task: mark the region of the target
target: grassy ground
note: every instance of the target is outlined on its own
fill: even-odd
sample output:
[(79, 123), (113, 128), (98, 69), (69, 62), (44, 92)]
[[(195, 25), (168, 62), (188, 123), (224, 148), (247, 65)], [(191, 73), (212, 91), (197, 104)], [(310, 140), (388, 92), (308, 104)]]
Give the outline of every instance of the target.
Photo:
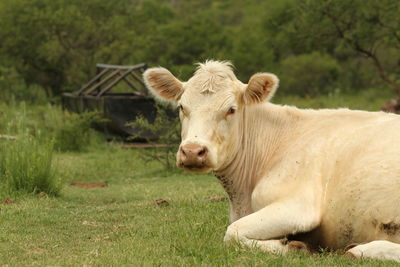
[[(369, 266), (396, 266), (392, 262), (354, 261), (340, 256), (327, 253), (312, 256), (299, 253), (286, 256), (269, 255), (256, 250), (224, 246), (222, 241), (228, 222), (228, 201), (211, 201), (206, 197), (224, 194), (216, 179), (209, 175), (192, 175), (175, 171), (164, 171), (155, 163), (145, 166), (138, 159), (139, 150), (121, 148), (117, 145), (109, 145), (89, 152), (81, 153), (63, 153), (56, 156), (59, 172), (66, 184), (59, 198), (49, 198), (45, 196), (30, 196), (17, 198), (15, 204), (0, 204), (0, 261), (2, 265), (17, 266), (34, 265), (119, 266), (123, 265), (144, 266), (162, 265), (169, 266), (185, 265), (224, 266), (240, 265), (253, 266), (257, 265), (274, 266), (346, 266), (350, 265)], [(107, 184), (109, 186), (89, 189), (70, 186), (72, 182), (79, 183), (94, 182)], [(170, 205), (160, 206), (154, 203), (160, 198), (166, 200)]]

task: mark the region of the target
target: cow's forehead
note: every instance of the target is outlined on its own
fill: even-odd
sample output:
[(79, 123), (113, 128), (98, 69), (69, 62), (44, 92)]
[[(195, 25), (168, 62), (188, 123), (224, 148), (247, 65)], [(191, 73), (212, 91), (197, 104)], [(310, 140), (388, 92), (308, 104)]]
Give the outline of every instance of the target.
[(190, 90), (184, 92), (179, 103), (186, 107), (192, 109), (207, 110), (211, 111), (215, 110), (216, 111), (222, 109), (228, 108), (230, 106), (236, 105), (237, 99), (237, 94), (232, 90), (221, 90), (214, 93), (208, 93), (204, 94), (196, 90), (192, 90), (188, 89)]
[(184, 87), (188, 90), (195, 90), (205, 94), (210, 93), (215, 93), (222, 90), (228, 90), (232, 87), (233, 79), (224, 73), (218, 73), (203, 72), (199, 73), (196, 73), (192, 78), (188, 80)]
[(226, 105), (231, 104), (236, 101), (237, 92), (238, 88), (233, 81), (224, 77), (207, 77), (210, 79), (205, 79), (202, 77), (194, 77), (185, 84), (184, 88), (184, 92), (180, 100), (181, 104), (188, 105), (194, 107), (205, 107), (209, 106), (217, 109), (221, 108)]

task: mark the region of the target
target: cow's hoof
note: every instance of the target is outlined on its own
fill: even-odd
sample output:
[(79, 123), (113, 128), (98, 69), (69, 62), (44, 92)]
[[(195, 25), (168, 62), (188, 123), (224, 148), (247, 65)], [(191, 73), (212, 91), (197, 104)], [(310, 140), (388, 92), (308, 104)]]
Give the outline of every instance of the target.
[(361, 244), (359, 243), (352, 243), (348, 245), (347, 245), (344, 250), (345, 250), (344, 258), (345, 257), (349, 259), (357, 259), (357, 256), (350, 251), (353, 248)]
[(344, 255), (344, 257), (349, 258), (347, 259), (352, 259), (353, 260), (358, 258), (351, 252), (350, 251), (346, 251)]

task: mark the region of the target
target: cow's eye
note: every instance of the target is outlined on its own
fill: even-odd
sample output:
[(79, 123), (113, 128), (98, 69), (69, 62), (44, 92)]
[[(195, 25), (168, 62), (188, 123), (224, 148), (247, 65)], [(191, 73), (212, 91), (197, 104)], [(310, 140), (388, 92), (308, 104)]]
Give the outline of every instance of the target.
[(231, 107), (228, 111), (226, 115), (227, 116), (234, 114), (236, 111), (236, 109), (232, 107)]

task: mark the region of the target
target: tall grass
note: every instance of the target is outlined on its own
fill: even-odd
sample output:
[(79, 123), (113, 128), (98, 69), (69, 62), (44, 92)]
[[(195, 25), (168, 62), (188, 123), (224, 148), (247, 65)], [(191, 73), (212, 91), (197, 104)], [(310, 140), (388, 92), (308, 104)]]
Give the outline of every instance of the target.
[(18, 135), (16, 140), (2, 141), (0, 153), (0, 182), (2, 185), (1, 193), (9, 195), (15, 192), (38, 193), (45, 193), (53, 196), (58, 194), (61, 188), (61, 181), (57, 176), (53, 166), (53, 159), (52, 155), (53, 147), (53, 142), (42, 142), (32, 135)]
[(38, 106), (26, 106), (24, 102), (7, 104), (0, 103), (0, 134), (16, 136), (16, 140), (10, 140), (0, 139), (0, 197), (5, 197), (17, 192), (32, 193), (43, 193), (54, 196), (58, 194), (61, 188), (62, 183), (53, 167), (53, 151), (81, 151), (85, 150), (90, 146), (99, 141), (98, 135), (91, 129), (91, 125), (99, 116), (93, 113), (88, 113), (80, 115), (62, 111), (59, 106), (46, 105)]
[(50, 138), (46, 138), (42, 131), (33, 127), (33, 121), (28, 118), (25, 106), (23, 105), (18, 109), (9, 109), (4, 112), (7, 116), (1, 119), (3, 128), (0, 128), (2, 132), (17, 137), (13, 140), (1, 140), (0, 147), (0, 190), (0, 194), (6, 196), (17, 192), (38, 193), (45, 193), (48, 195), (57, 195), (61, 188), (61, 182), (57, 180), (55, 172), (52, 166), (53, 160), (52, 161), (53, 143)]

